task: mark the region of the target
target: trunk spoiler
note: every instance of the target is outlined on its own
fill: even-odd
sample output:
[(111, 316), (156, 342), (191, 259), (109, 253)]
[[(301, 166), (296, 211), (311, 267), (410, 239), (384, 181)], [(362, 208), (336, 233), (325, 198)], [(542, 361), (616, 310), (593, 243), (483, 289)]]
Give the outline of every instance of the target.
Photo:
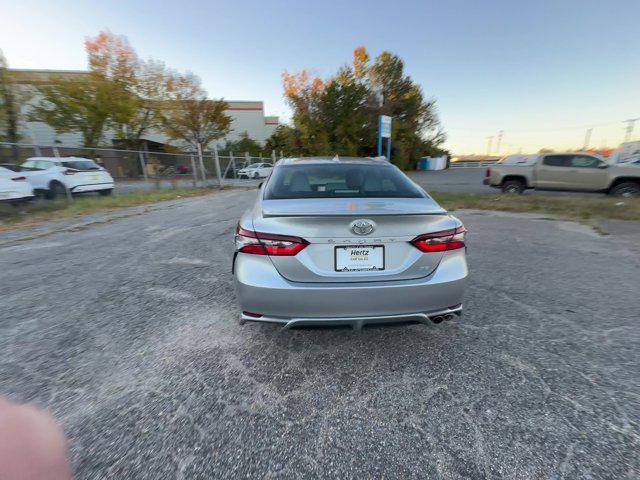
[(304, 199), (264, 200), (261, 203), (263, 217), (301, 216), (357, 216), (402, 215), (440, 215), (448, 213), (431, 198), (324, 198), (320, 199)]

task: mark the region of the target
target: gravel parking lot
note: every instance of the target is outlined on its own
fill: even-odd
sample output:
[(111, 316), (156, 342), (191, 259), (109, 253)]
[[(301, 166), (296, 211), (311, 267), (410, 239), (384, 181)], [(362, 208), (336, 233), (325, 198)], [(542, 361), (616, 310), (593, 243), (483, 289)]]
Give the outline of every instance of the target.
[(77, 479), (128, 478), (512, 478), (637, 478), (640, 474), (640, 335), (638, 330), (640, 254), (638, 233), (602, 236), (581, 225), (528, 216), (472, 212), (460, 214), (467, 227), (471, 274), (463, 319), (451, 323), (373, 328), (357, 332), (341, 329), (282, 330), (273, 325), (238, 325), (230, 272), (233, 230), (240, 213), (251, 203), (256, 191), (227, 191), (219, 194), (165, 203), (162, 207), (98, 225), (0, 247), (0, 393), (48, 408), (63, 426), (70, 440)]

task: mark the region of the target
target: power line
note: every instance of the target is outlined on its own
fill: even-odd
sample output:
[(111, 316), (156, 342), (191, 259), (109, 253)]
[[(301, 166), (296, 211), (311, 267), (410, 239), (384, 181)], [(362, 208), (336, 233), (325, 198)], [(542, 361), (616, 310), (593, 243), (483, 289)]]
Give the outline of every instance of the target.
[(640, 120), (640, 116), (639, 118), (635, 118), (627, 120), (626, 120), (622, 123), (627, 123), (627, 126), (625, 132), (625, 142), (626, 142), (630, 141), (634, 128), (635, 124), (636, 121)]
[[(612, 121), (610, 122), (601, 123), (595, 124), (589, 124), (573, 126), (567, 126), (545, 127), (537, 128), (517, 129), (513, 129), (509, 128), (509, 132), (518, 133), (524, 133), (536, 131), (545, 131), (566, 130), (581, 129), (608, 126), (619, 124), (619, 121)], [(478, 131), (478, 129), (474, 127), (454, 127), (446, 126), (445, 128), (448, 130), (457, 130)], [(639, 118), (635, 120), (640, 120)]]
[(586, 130), (584, 143), (583, 148), (583, 150), (587, 150), (589, 147), (590, 140), (593, 129), (594, 128), (589, 128)]
[(504, 133), (502, 129), (498, 133), (497, 144), (496, 148), (496, 152), (499, 156), (500, 152), (500, 148), (502, 140), (503, 134)]

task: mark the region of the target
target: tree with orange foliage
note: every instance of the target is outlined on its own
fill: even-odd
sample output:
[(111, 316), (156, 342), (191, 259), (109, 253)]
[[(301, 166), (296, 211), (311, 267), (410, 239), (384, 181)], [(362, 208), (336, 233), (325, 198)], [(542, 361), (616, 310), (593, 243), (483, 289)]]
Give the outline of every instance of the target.
[(48, 84), (36, 86), (42, 99), (30, 114), (30, 119), (47, 122), (59, 133), (81, 132), (85, 146), (96, 146), (100, 144), (107, 128), (113, 128), (119, 138), (127, 142), (132, 147), (139, 147), (139, 140), (152, 129), (160, 129), (163, 125), (163, 111), (168, 104), (178, 83), (194, 76), (182, 76), (167, 68), (162, 62), (141, 60), (124, 36), (115, 35), (108, 31), (102, 31), (95, 37), (86, 39), (85, 48), (88, 56), (89, 72), (88, 76), (53, 76)]
[(137, 56), (124, 37), (114, 35), (109, 32), (100, 32), (97, 37), (86, 40), (85, 45), (88, 56), (89, 76), (60, 76), (52, 77), (47, 84), (37, 86), (42, 99), (30, 113), (31, 119), (44, 121), (53, 127), (57, 133), (81, 132), (85, 146), (95, 146), (99, 145), (108, 126), (121, 124), (126, 118), (130, 118), (135, 112), (136, 102), (132, 93), (132, 88), (136, 80)]
[(208, 98), (205, 90), (201, 87), (199, 78), (194, 75), (187, 75), (176, 77), (174, 89), (171, 95), (171, 99), (164, 108), (163, 117), (163, 129), (165, 134), (173, 139), (181, 141), (193, 148), (206, 149), (212, 141), (222, 138), (230, 131), (231, 118), (225, 114), (228, 104), (222, 100), (212, 100)]
[(404, 73), (404, 64), (401, 58), (388, 52), (382, 52), (371, 64), (369, 55), (364, 47), (360, 46), (353, 50), (352, 64), (340, 68), (336, 74), (326, 80), (311, 76), (307, 70), (294, 74), (284, 71), (283, 76), (284, 95), (293, 110), (293, 126), (280, 129), (271, 144), (289, 143), (285, 149), (289, 155), (349, 155), (364, 156), (375, 155), (378, 114), (385, 114), (394, 117), (394, 127), (392, 135), (393, 161), (403, 168), (408, 168), (423, 155), (437, 153), (445, 135), (440, 131), (434, 100), (425, 100), (421, 88)]

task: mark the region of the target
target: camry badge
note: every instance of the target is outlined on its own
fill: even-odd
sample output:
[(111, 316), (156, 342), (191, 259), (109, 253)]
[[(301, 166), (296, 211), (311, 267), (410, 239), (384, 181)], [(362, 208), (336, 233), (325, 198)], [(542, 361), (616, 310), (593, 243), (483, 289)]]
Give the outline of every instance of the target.
[(359, 235), (367, 235), (371, 233), (375, 230), (375, 223), (371, 220), (363, 219), (359, 219), (354, 221), (350, 223), (350, 228), (353, 233)]

